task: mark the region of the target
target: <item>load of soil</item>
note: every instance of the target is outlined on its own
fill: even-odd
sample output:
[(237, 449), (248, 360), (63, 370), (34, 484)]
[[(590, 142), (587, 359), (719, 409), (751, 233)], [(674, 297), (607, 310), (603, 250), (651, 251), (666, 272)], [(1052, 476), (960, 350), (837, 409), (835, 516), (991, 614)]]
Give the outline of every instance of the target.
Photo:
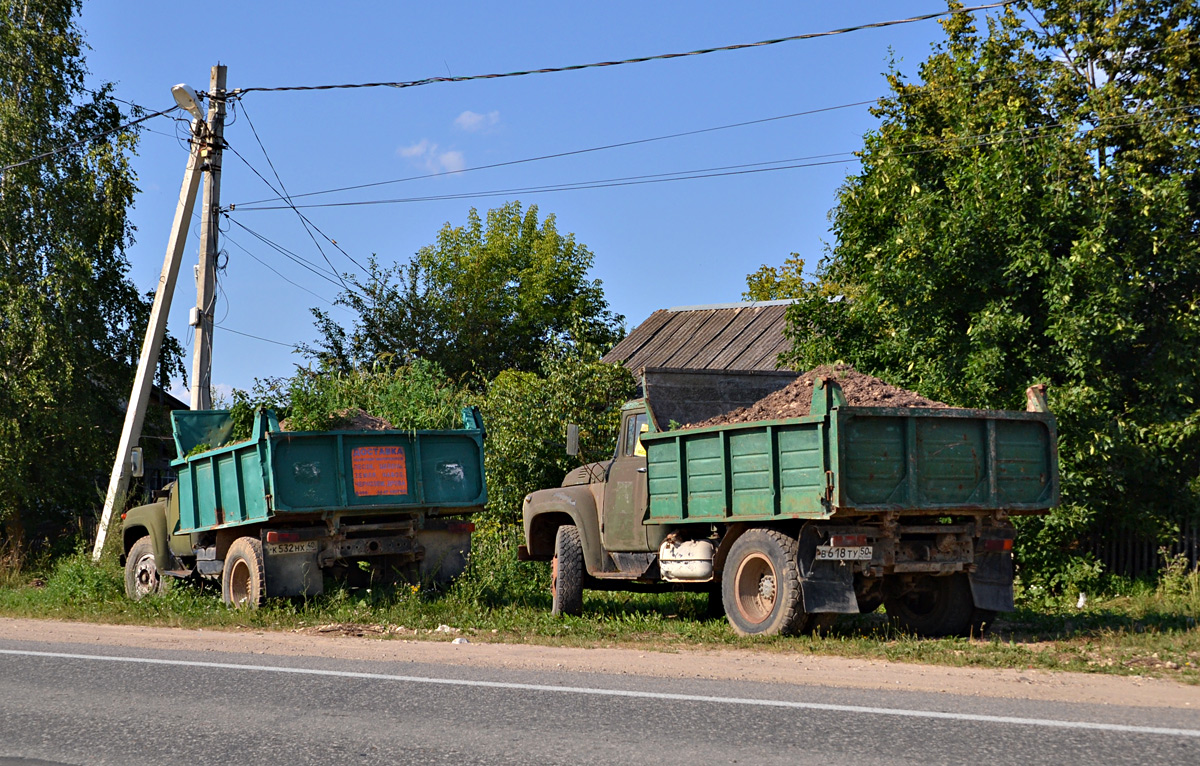
[(395, 427), (386, 419), (372, 415), (359, 408), (347, 408), (334, 413), (332, 425), (332, 430), (347, 430), (376, 431), (391, 430)]
[[(359, 408), (346, 408), (337, 411), (332, 414), (327, 430), (376, 431), (393, 430), (395, 426), (386, 419), (372, 415)], [(279, 424), (282, 431), (289, 431), (294, 430), (290, 421), (286, 419)]]
[(701, 422), (690, 424), (684, 428), (694, 428), (800, 417), (810, 414), (814, 381), (829, 377), (839, 384), (850, 406), (875, 407), (916, 407), (945, 408), (949, 405), (925, 398), (914, 392), (893, 386), (877, 378), (858, 371), (848, 364), (822, 365), (804, 373), (788, 386), (765, 397), (754, 404)]

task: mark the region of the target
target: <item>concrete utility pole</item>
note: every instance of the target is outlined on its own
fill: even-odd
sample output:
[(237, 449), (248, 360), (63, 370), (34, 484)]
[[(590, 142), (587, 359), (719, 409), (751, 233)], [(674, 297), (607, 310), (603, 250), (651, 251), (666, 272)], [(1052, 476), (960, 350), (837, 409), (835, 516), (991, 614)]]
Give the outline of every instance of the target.
[(143, 345), (100, 521), (93, 553), (94, 561), (100, 558), (115, 505), (119, 499), (123, 500), (129, 484), (131, 451), (139, 439), (158, 361), (178, 272), (192, 217), (201, 175), (201, 164), (206, 148), (203, 140), (204, 124), (198, 118), (193, 122), (191, 147), (164, 261)]
[(207, 119), (209, 151), (206, 161), (201, 215), (200, 256), (197, 278), (197, 310), (193, 320), (195, 331), (190, 405), (192, 410), (211, 409), (211, 356), (217, 268), (221, 169), (225, 113), (226, 66), (218, 64), (211, 69)]

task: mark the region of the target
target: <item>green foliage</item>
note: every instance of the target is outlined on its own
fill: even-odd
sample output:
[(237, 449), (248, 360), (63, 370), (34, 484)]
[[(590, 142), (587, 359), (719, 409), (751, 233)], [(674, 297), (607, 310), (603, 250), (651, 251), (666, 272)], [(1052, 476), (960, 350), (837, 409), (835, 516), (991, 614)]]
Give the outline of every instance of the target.
[(488, 212), (486, 224), (472, 208), (465, 226), (444, 225), (433, 245), (422, 248), (410, 262), (384, 268), (372, 257), (366, 278), (347, 276), (352, 288), (337, 299), (358, 314), (349, 332), (323, 312), (314, 310), (321, 339), (308, 352), (332, 367), (347, 370), (393, 358), (406, 362), (417, 358), (436, 362), (452, 378), (460, 381), (471, 375), (477, 385), (506, 370), (537, 371), (541, 352), (548, 342), (610, 346), (623, 335), (623, 317), (610, 311), (599, 280), (586, 279), (595, 257), (571, 235), (560, 235), (553, 214), (540, 223), (535, 205), (524, 211), (518, 201)]
[(747, 276), (747, 289), (742, 295), (743, 299), (751, 301), (766, 301), (797, 298), (803, 296), (807, 283), (803, 275), (804, 262), (797, 253), (792, 252), (782, 266), (777, 268), (764, 264), (758, 271)]
[(232, 425), (230, 442), (246, 441), (252, 437), (256, 417), (260, 409), (272, 409), (281, 420), (290, 414), (290, 404), (288, 396), (288, 380), (281, 378), (255, 379), (250, 392), (239, 389), (234, 389), (231, 396), (232, 402), (229, 408)]
[[(593, 357), (571, 353), (555, 356), (544, 356), (540, 373), (511, 370), (501, 373), (488, 386), (481, 406), (489, 433), (485, 447), (489, 499), (488, 514), (507, 524), (519, 521), (522, 500), (530, 491), (559, 485), (567, 472), (582, 463), (611, 459), (619, 422), (621, 405), (634, 395), (635, 383), (628, 369), (604, 363)], [(567, 456), (565, 448), (567, 422), (579, 424), (580, 454), (575, 458)]]
[(339, 427), (356, 409), (388, 421), (394, 428), (408, 430), (461, 428), (461, 408), (471, 403), (465, 393), (445, 376), (437, 364), (419, 359), (408, 365), (391, 367), (380, 364), (369, 369), (355, 368), (346, 371), (335, 369), (300, 369), (288, 384), (288, 426), (290, 430), (330, 430)]
[[(151, 303), (129, 280), (125, 251), (133, 231), (125, 213), (136, 190), (129, 158), (137, 143), (135, 130), (114, 130), (128, 119), (111, 96), (111, 85), (85, 89), (84, 42), (74, 20), (81, 6), (80, 0), (0, 0), (0, 167), (109, 131), (113, 132), (73, 148), (0, 173), (0, 513), (9, 539), (21, 544), (27, 527), (38, 537), (51, 538), (84, 509), (95, 505), (95, 482), (109, 467)], [(179, 343), (168, 337), (163, 349), (160, 382), (181, 369)]]
[(1157, 588), (1158, 593), (1167, 598), (1179, 599), (1190, 605), (1191, 610), (1195, 613), (1200, 613), (1200, 566), (1191, 565), (1185, 552), (1170, 555), (1168, 548), (1162, 547), (1159, 552), (1165, 562), (1159, 574)]
[(230, 416), (233, 422), (232, 442), (251, 438), (257, 411), (270, 408), (292, 431), (319, 431), (355, 427), (355, 419), (364, 416), (386, 420), (393, 428), (405, 430), (435, 430), (461, 428), (461, 409), (473, 403), (473, 398), (445, 375), (437, 364), (418, 359), (407, 365), (389, 365), (381, 362), (366, 368), (337, 369), (324, 365), (298, 369), (292, 377), (257, 380), (251, 392), (234, 389)]
[(89, 551), (82, 545), (73, 554), (63, 557), (56, 562), (45, 586), (49, 595), (59, 601), (68, 604), (78, 604), (99, 603), (124, 597), (124, 583), (121, 570), (112, 566), (93, 562)]
[(452, 594), (467, 603), (484, 607), (498, 607), (516, 605), (549, 609), (550, 574), (548, 565), (542, 562), (520, 562), (517, 557), (517, 547), (524, 542), (523, 531), (520, 526), (504, 523), (493, 517), (478, 520), (472, 537), (470, 557), (467, 570), (452, 584)]
[(785, 360), (799, 370), (841, 359), (893, 383), (959, 406), (1019, 408), (1026, 385), (1051, 383), (1051, 405), (1058, 418), (1064, 505), (1049, 518), (1026, 526), (1036, 543), (1022, 545), (1027, 564), (1057, 589), (1091, 576), (1095, 565), (1074, 546), (1086, 530), (1119, 522), (1134, 532), (1169, 537), (1182, 518), (1200, 512), (1200, 184), (1200, 88), (1199, 3), (1146, 0), (1096, 3), (1083, 0), (1039, 0), (994, 16), (981, 34), (966, 14), (944, 20), (947, 35), (910, 83), (895, 69), (887, 76), (893, 92), (874, 108), (881, 125), (866, 136), (860, 172), (845, 181), (831, 216), (836, 242), (790, 312), (787, 331), (796, 348)]

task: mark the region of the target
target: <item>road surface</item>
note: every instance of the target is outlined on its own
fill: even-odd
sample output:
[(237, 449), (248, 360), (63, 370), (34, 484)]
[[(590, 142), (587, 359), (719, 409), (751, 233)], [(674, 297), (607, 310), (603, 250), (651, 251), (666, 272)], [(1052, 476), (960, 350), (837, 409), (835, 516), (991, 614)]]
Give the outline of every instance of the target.
[[(142, 629), (0, 620), (0, 766), (60, 764), (611, 764), (1072, 763), (1200, 763), (1200, 692), (1168, 682), (1081, 678), (1081, 686), (1097, 681), (1091, 692), (1072, 691), (1075, 679), (1044, 674), (1049, 684), (1024, 683), (1028, 696), (1011, 693), (1004, 674), (974, 671), (970, 682), (936, 680), (953, 690), (938, 692), (915, 683), (888, 690), (877, 683), (892, 667), (859, 668), (808, 657), (816, 664), (842, 665), (845, 684), (830, 675), (784, 672), (789, 657), (765, 658), (756, 673), (684, 673), (664, 671), (682, 656), (623, 650), (584, 650), (339, 639), (313, 651), (277, 651), (289, 636)], [(682, 667), (723, 666), (718, 652), (683, 657)], [(603, 668), (583, 669), (568, 657), (602, 658)], [(507, 655), (527, 658), (512, 664)]]

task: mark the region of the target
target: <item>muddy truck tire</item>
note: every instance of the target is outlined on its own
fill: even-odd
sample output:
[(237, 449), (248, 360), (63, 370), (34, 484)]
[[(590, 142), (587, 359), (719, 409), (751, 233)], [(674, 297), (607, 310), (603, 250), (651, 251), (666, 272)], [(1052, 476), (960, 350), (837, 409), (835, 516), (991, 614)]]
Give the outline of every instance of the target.
[(582, 614), (582, 602), (584, 565), (582, 544), (578, 528), (570, 524), (558, 527), (555, 543), (555, 553), (552, 563), (552, 614), (556, 616), (568, 615), (575, 616)]
[(757, 528), (745, 532), (730, 548), (722, 578), (722, 598), (727, 618), (736, 633), (742, 636), (792, 634), (804, 631), (808, 616), (803, 610), (800, 590), (797, 540), (777, 530)]
[(236, 539), (230, 546), (225, 558), (222, 574), (222, 599), (230, 607), (256, 609), (263, 604), (265, 596), (265, 568), (261, 541), (253, 537), (245, 536)]

